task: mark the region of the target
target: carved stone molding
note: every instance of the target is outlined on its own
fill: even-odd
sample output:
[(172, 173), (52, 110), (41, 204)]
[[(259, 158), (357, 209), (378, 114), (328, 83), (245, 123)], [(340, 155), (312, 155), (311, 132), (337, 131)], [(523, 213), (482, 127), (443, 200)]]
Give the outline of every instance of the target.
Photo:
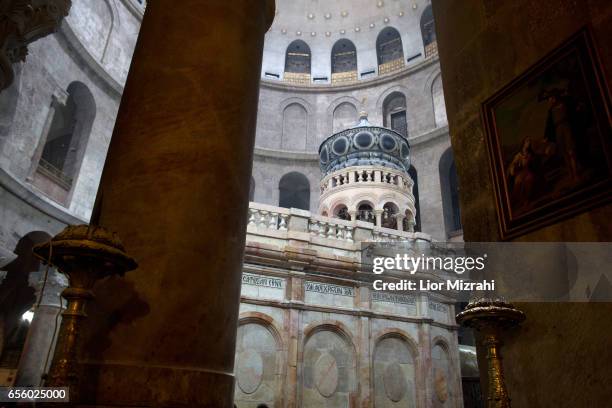
[(63, 18), (67, 16), (71, 6), (71, 0), (8, 0), (0, 2), (0, 92), (12, 83), (14, 76), (12, 64), (25, 61), (28, 52), (27, 46), (33, 42), (56, 31), (59, 27)]

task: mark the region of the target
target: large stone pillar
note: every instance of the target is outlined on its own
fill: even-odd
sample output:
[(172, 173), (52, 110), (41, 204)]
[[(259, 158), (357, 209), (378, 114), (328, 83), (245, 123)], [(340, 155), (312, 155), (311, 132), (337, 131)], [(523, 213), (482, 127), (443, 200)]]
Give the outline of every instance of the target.
[(92, 221), (118, 233), (129, 254), (137, 260), (139, 268), (124, 277), (102, 281), (95, 288), (96, 301), (91, 305), (81, 355), (84, 368), (82, 402), (100, 406), (153, 406), (232, 407), (234, 381), (233, 369), (249, 186), (264, 35), (274, 15), (274, 0), (157, 0), (148, 2), (104, 170)]

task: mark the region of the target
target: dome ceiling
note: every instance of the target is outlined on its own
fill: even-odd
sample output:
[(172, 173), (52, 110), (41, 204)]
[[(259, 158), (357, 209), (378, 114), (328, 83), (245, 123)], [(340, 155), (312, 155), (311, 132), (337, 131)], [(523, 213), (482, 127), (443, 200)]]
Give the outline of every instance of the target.
[(299, 38), (299, 37), (310, 38), (320, 36), (325, 37), (341, 36), (350, 33), (379, 29), (390, 23), (392, 24), (403, 18), (409, 13), (415, 12), (419, 7), (416, 2), (403, 0), (276, 0), (276, 16), (269, 32)]

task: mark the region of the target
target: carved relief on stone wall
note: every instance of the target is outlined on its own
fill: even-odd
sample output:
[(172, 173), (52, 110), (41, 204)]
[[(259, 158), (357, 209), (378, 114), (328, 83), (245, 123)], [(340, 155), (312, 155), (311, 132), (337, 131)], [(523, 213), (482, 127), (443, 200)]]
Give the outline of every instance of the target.
[(238, 406), (260, 403), (264, 403), (273, 407), (280, 393), (279, 372), (281, 355), (277, 337), (272, 328), (266, 325), (258, 323), (254, 318), (241, 324), (238, 329), (237, 340), (235, 370), (236, 381), (235, 400)]
[(354, 349), (348, 338), (331, 328), (317, 330), (307, 339), (304, 347), (303, 376), (303, 406), (319, 406), (348, 407), (351, 393), (355, 388), (355, 360)]
[(317, 360), (313, 368), (313, 376), (315, 387), (323, 397), (328, 398), (332, 396), (335, 393), (338, 386), (338, 368), (336, 358), (327, 352), (323, 352)]
[(376, 343), (373, 356), (374, 378), (373, 377), (375, 407), (385, 407), (416, 406), (416, 362), (408, 342), (399, 336), (392, 335), (384, 337)]

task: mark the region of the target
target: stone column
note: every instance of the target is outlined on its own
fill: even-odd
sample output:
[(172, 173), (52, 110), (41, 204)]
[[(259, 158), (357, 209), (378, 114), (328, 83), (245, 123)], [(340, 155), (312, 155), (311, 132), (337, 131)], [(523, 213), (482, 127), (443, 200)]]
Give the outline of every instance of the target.
[(400, 213), (395, 215), (396, 221), (396, 229), (400, 231), (403, 231), (403, 222), (405, 217), (404, 215)]
[(50, 365), (61, 320), (60, 311), (61, 301), (60, 294), (67, 285), (67, 281), (65, 277), (54, 269), (50, 269), (45, 287), (43, 289), (43, 280), (44, 272), (38, 273), (31, 273), (29, 277), (35, 280), (29, 284), (36, 289), (36, 298), (41, 302), (35, 309), (19, 363), (15, 384), (21, 387), (39, 386), (43, 384), (42, 377)]
[(381, 227), (382, 225), (382, 218), (383, 210), (374, 210), (375, 215), (376, 219), (376, 226)]
[(103, 173), (92, 221), (118, 233), (128, 253), (138, 261), (139, 268), (123, 277), (101, 281), (94, 289), (96, 299), (89, 308), (81, 354), (84, 371), (82, 403), (100, 406), (149, 406), (232, 407), (234, 382), (233, 371), (250, 176), (264, 35), (274, 15), (274, 0), (182, 0), (155, 0), (148, 3)]

